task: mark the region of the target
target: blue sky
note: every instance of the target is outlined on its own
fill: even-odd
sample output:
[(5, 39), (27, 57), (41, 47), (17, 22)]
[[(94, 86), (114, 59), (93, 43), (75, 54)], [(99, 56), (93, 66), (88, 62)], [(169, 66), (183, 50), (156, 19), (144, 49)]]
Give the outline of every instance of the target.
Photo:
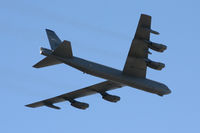
[[(0, 68), (0, 87), (1, 91), (0, 96), (1, 103), (0, 116), (0, 132), (5, 133), (19, 132), (22, 133), (39, 133), (72, 132), (76, 133), (83, 132), (93, 132), (97, 133), (108, 132), (113, 132), (117, 133), (126, 132), (154, 133), (161, 132), (163, 133), (176, 132), (186, 133), (191, 132), (200, 132), (200, 100), (199, 96), (200, 92), (199, 85), (200, 64), (199, 60), (200, 38), (200, 23), (199, 8), (200, 2), (197, 0), (169, 0), (165, 1), (153, 0), (149, 1), (141, 0), (127, 0), (121, 1), (113, 0), (89, 1), (91, 0), (77, 1), (73, 1), (63, 0), (59, 1), (37, 0), (30, 2), (24, 0), (14, 1), (9, 0), (5, 1), (0, 1), (0, 22), (1, 48), (0, 57), (1, 63)], [(38, 53), (40, 46), (50, 48), (46, 35), (45, 30), (47, 28), (54, 30), (62, 40), (67, 40), (71, 41), (74, 55), (89, 60), (122, 70), (141, 13), (147, 14), (152, 16), (152, 28), (162, 33), (158, 36), (154, 35), (150, 36), (152, 41), (166, 44), (169, 48), (163, 53), (157, 53), (153, 51), (149, 58), (156, 61), (164, 62), (167, 65), (163, 71), (159, 71), (148, 69), (147, 77), (151, 79), (165, 83), (172, 90), (172, 94), (162, 97), (134, 89), (127, 86), (109, 93), (121, 96), (121, 101), (115, 104), (102, 100), (100, 95), (95, 95), (79, 99), (79, 100), (90, 104), (90, 108), (84, 111), (71, 107), (69, 103), (65, 102), (57, 104), (63, 110), (55, 110), (45, 107), (34, 109), (24, 107), (26, 104), (78, 89), (103, 81), (102, 79), (85, 74), (64, 64), (38, 69), (31, 68), (34, 64), (44, 57)]]

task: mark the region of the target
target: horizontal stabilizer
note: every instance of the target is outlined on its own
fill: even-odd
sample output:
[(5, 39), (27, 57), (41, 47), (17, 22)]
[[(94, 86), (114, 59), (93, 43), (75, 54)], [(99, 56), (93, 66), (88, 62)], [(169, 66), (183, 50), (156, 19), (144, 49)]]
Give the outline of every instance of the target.
[(70, 58), (74, 55), (72, 55), (72, 50), (71, 45), (69, 41), (63, 41), (56, 49), (52, 51), (47, 49), (43, 48), (40, 49), (40, 53), (46, 56), (48, 56), (42, 60), (33, 66), (33, 67), (38, 68), (54, 65), (62, 63), (62, 62), (58, 60), (53, 56), (56, 56), (64, 58)]
[(33, 66), (33, 67), (37, 68), (41, 68), (44, 67), (58, 64), (63, 63), (54, 58), (50, 56), (49, 56), (45, 58)]

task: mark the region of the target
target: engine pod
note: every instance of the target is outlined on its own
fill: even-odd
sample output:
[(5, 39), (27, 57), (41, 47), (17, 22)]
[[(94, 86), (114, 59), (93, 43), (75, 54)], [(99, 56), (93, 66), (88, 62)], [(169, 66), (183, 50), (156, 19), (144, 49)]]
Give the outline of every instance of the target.
[(158, 52), (162, 52), (167, 49), (167, 46), (162, 44), (156, 43), (149, 41), (146, 40), (145, 42), (147, 43), (149, 48)]
[(103, 99), (108, 101), (111, 102), (117, 102), (121, 99), (120, 98), (119, 96), (111, 95), (105, 92), (103, 93), (101, 93)]
[(162, 70), (165, 66), (165, 64), (163, 63), (153, 61), (149, 60), (147, 62), (147, 66), (153, 69), (160, 70)]
[(76, 108), (85, 110), (85, 109), (89, 107), (89, 104), (81, 102), (75, 101), (73, 102), (71, 102), (71, 106), (75, 107)]

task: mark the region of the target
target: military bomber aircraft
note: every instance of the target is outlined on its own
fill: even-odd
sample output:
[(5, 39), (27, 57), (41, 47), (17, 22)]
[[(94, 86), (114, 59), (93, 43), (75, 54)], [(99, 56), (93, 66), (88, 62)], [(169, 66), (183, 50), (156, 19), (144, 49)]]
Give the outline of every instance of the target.
[(150, 33), (158, 35), (159, 33), (151, 29), (151, 16), (141, 14), (137, 29), (128, 54), (125, 65), (122, 71), (109, 67), (89, 61), (73, 56), (72, 50), (70, 42), (65, 40), (61, 41), (55, 33), (56, 32), (46, 29), (47, 34), (51, 48), (52, 49), (40, 48), (40, 53), (46, 57), (32, 67), (39, 68), (64, 63), (81, 71), (88, 74), (105, 79), (106, 81), (87, 87), (74, 91), (51, 98), (41, 101), (26, 105), (27, 107), (31, 107), (33, 108), (37, 107), (44, 106), (50, 107), (56, 109), (61, 109), (53, 104), (60, 102), (68, 101), (75, 107), (81, 109), (85, 109), (89, 107), (89, 104), (77, 101), (76, 98), (78, 98), (98, 93), (102, 96), (103, 99), (112, 102), (116, 102), (120, 100), (120, 97), (118, 96), (108, 94), (107, 91), (127, 86), (135, 88), (162, 96), (171, 93), (170, 89), (166, 85), (146, 78), (146, 72), (148, 67), (158, 70), (160, 70), (166, 66), (162, 63), (153, 61), (148, 58), (148, 54), (152, 54), (149, 52), (149, 48), (158, 52), (163, 52), (168, 47), (164, 45), (156, 43), (150, 41)]

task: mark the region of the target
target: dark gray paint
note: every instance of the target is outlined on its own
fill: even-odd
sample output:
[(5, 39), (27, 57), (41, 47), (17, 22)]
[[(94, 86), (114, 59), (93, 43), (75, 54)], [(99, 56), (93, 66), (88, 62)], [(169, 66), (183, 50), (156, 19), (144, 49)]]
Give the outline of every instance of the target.
[[(54, 32), (50, 30), (47, 30), (47, 33), (52, 50), (44, 49), (46, 48), (41, 48), (41, 54), (48, 56), (33, 67), (39, 68), (51, 65), (59, 64), (60, 63), (64, 63), (85, 73), (108, 80), (91, 86), (68, 93), (48, 99), (31, 104), (25, 106), (32, 107), (38, 107), (44, 105), (53, 108), (58, 109), (60, 108), (52, 104), (64, 101), (69, 101), (75, 107), (82, 109), (85, 109), (90, 106), (88, 104), (75, 101), (74, 99), (97, 93), (101, 94), (103, 98), (109, 101), (113, 102), (117, 102), (120, 98), (120, 97), (107, 94), (106, 91), (119, 88), (124, 86), (128, 86), (132, 87), (148, 92), (156, 94), (162, 96), (171, 93), (171, 92), (167, 86), (163, 84), (146, 78), (146, 71), (149, 61), (152, 62), (148, 58), (149, 50), (148, 52), (149, 46), (146, 42), (150, 42), (150, 33), (159, 34), (159, 33), (151, 29), (151, 17), (147, 15), (142, 14), (139, 22), (135, 36), (132, 42), (131, 46), (123, 71), (118, 70), (113, 68), (96, 63), (89, 61), (73, 56), (71, 47), (71, 43), (68, 41), (64, 41), (58, 44), (60, 40)], [(155, 44), (152, 49), (156, 49), (156, 51), (162, 52), (166, 49), (164, 45)], [(159, 63), (154, 63), (155, 66), (151, 68), (159, 67)]]

